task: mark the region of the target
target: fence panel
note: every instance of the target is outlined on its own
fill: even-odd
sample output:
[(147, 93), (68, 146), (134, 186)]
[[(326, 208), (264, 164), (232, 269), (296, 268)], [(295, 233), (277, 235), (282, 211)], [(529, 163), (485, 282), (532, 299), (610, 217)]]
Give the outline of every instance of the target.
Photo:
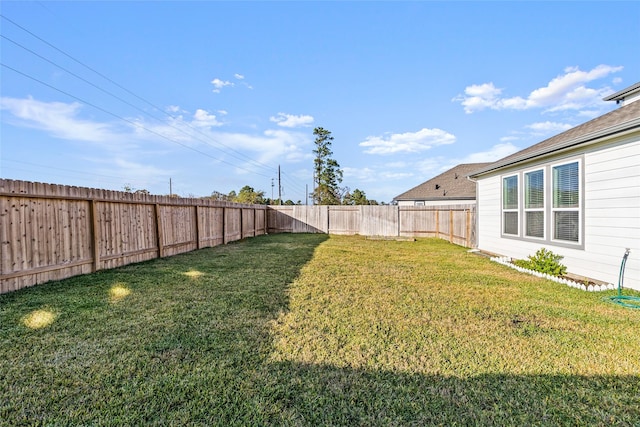
[(195, 207), (189, 206), (184, 206), (160, 205), (161, 227), (163, 231), (161, 243), (163, 247), (163, 256), (169, 256), (197, 249), (197, 237), (196, 228)]
[(0, 294), (36, 284), (155, 258), (162, 257), (255, 236), (269, 232), (353, 234), (388, 237), (407, 236), (436, 236), (467, 247), (475, 247), (475, 206), (402, 207), (394, 206), (276, 206), (244, 205), (200, 199), (181, 199), (66, 186), (0, 179)]
[(242, 236), (241, 209), (229, 207), (225, 209), (224, 222), (225, 226), (224, 239), (224, 243), (240, 240)]
[(400, 207), (399, 211), (400, 231), (400, 236), (413, 237), (437, 237), (438, 233), (439, 215), (440, 211), (437, 210), (408, 207)]
[(329, 234), (348, 235), (358, 234), (360, 230), (361, 218), (361, 211), (359, 206), (329, 206), (328, 212), (329, 218)]
[(242, 228), (241, 226), (241, 234), (242, 238), (254, 237), (256, 235), (255, 222), (255, 210), (246, 208), (240, 210)]
[(106, 269), (137, 262), (144, 261), (158, 256), (158, 246), (154, 206), (144, 204), (140, 205), (128, 203), (109, 202), (95, 202), (96, 207), (95, 232), (96, 236), (95, 243), (98, 247), (95, 269)]
[(59, 185), (0, 179), (0, 294), (41, 283), (179, 253), (266, 233), (266, 206), (244, 205), (201, 199), (186, 199)]
[(270, 206), (268, 212), (268, 225), (267, 229), (269, 233), (329, 233), (328, 223), (329, 219), (327, 206)]
[(360, 206), (360, 225), (358, 234), (366, 236), (400, 236), (400, 227), (399, 206)]
[(218, 207), (198, 206), (198, 219), (199, 241), (199, 247), (209, 247), (219, 245), (224, 243), (224, 224), (223, 219), (224, 211), (224, 207)]
[(80, 274), (91, 271), (93, 262), (91, 237), (88, 225), (89, 202), (77, 200), (44, 200), (20, 195), (16, 197), (1, 197), (0, 202), (0, 240), (1, 244), (0, 273), (3, 279), (0, 283), (0, 292), (5, 292), (32, 285), (40, 281), (48, 281), (60, 274)]

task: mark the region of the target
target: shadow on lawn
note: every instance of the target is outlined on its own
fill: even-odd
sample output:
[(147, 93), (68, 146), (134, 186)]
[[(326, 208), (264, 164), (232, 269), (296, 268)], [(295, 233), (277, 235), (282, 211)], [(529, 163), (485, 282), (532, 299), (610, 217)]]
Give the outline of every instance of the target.
[(530, 425), (604, 425), (638, 426), (640, 422), (640, 381), (638, 377), (547, 375), (514, 375), (486, 374), (466, 379), (449, 377), (351, 369), (326, 366), (312, 366), (293, 363), (278, 363), (269, 368), (272, 379), (278, 383), (279, 395), (271, 397), (280, 411), (266, 424), (345, 425)]

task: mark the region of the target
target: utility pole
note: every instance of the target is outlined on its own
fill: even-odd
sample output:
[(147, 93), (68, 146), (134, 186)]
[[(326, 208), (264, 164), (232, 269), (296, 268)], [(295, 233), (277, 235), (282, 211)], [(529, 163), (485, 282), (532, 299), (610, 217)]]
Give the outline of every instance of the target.
[(172, 180), (170, 177), (169, 181), (170, 197), (172, 197)]
[(274, 191), (274, 178), (272, 178), (271, 183), (272, 190), (271, 199), (273, 203)]
[(281, 187), (281, 181), (280, 164), (278, 167), (278, 195), (279, 205), (283, 204), (282, 203), (281, 196), (282, 185)]

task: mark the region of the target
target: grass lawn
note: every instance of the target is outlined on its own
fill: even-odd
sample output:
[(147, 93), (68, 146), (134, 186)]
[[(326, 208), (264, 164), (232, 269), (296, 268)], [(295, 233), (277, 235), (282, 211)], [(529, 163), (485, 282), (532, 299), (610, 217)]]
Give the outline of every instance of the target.
[(523, 274), (440, 240), (397, 241), (369, 240), (356, 236), (295, 235), (284, 234), (257, 237), (241, 242), (60, 281), (0, 296), (0, 425), (384, 425), (572, 425), (640, 426), (640, 310), (626, 309), (602, 300), (616, 292), (588, 293)]

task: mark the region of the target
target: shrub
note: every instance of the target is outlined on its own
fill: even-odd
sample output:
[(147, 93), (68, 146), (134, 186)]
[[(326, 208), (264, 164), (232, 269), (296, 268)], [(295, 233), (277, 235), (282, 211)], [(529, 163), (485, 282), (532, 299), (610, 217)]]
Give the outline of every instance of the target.
[(529, 255), (527, 260), (515, 260), (514, 264), (524, 268), (554, 276), (561, 276), (567, 273), (567, 267), (559, 262), (563, 259), (563, 256), (555, 254), (551, 251), (541, 247), (534, 255)]

